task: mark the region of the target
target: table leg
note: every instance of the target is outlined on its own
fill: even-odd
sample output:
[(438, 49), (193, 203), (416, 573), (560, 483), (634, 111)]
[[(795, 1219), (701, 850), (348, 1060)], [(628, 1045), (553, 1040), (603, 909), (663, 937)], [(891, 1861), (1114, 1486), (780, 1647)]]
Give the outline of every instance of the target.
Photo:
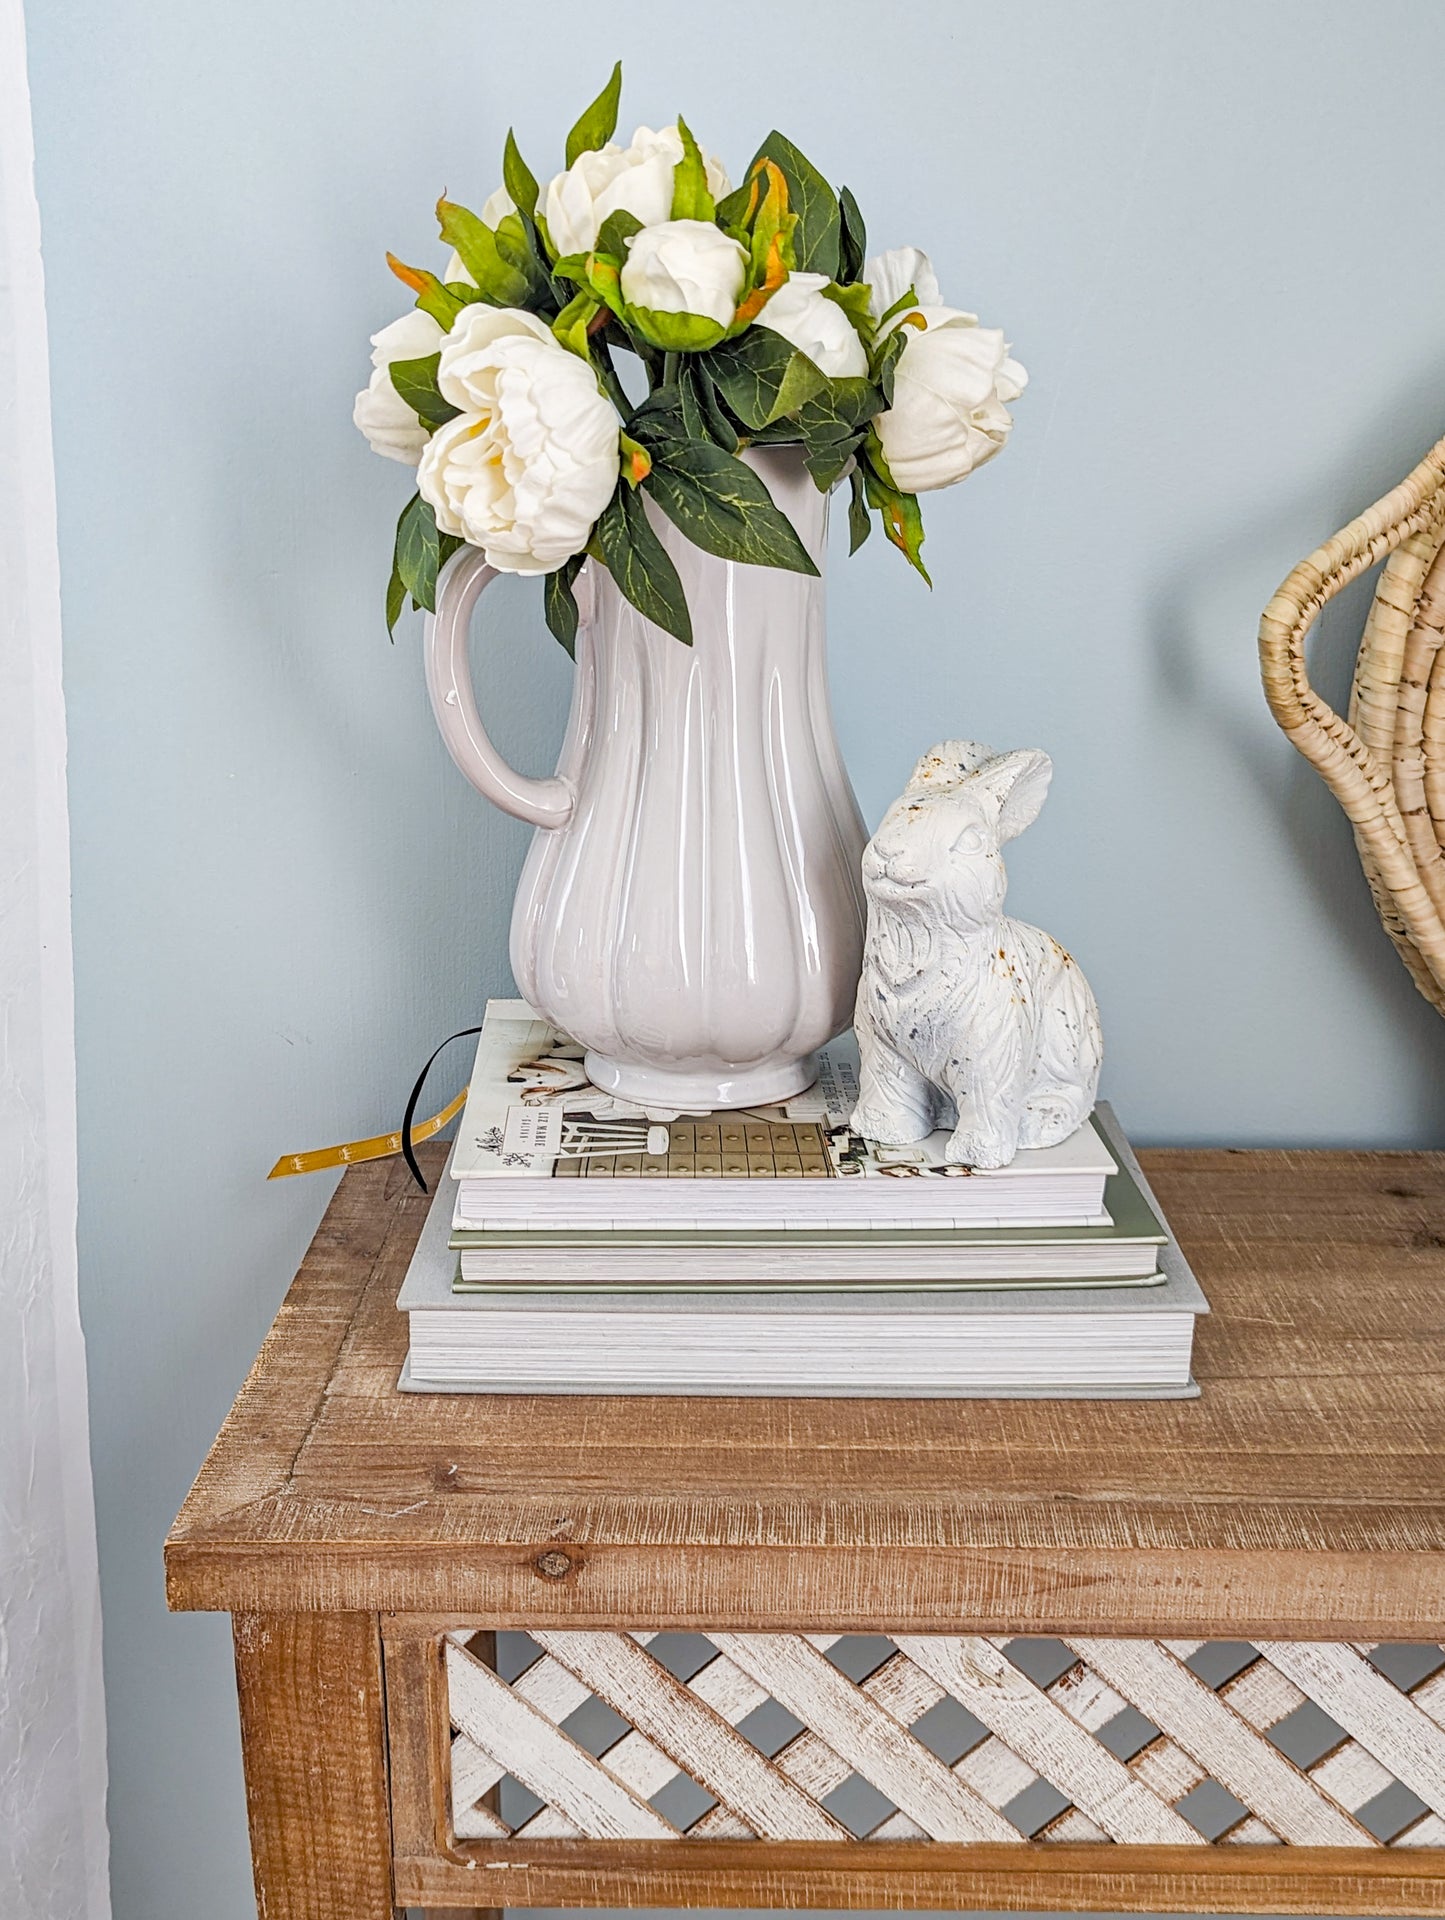
[(375, 1615), (359, 1613), (237, 1614), (233, 1628), (257, 1912), (266, 1920), (394, 1920), (379, 1626)]

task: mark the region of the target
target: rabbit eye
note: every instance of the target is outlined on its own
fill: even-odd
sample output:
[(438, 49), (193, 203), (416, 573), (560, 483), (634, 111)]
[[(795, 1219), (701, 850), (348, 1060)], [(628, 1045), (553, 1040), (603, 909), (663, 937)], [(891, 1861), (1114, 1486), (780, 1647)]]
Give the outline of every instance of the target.
[(977, 825), (971, 825), (963, 830), (955, 842), (955, 851), (968, 855), (975, 854), (983, 850), (984, 838), (982, 831)]

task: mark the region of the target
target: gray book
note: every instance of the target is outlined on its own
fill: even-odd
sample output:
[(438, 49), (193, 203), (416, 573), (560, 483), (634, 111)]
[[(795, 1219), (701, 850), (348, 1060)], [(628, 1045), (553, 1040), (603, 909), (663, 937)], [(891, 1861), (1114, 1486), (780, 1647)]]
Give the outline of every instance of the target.
[[(720, 1288), (658, 1299), (635, 1293), (583, 1294), (556, 1292), (520, 1300), (506, 1292), (456, 1292), (448, 1201), (439, 1198), (432, 1208), (397, 1303), (410, 1317), (410, 1353), (400, 1384), (407, 1391), (435, 1391), (955, 1397), (1188, 1397), (1197, 1391), (1190, 1373), (1194, 1322), (1208, 1305), (1175, 1242), (1159, 1249), (1160, 1283), (1148, 1288), (986, 1288), (964, 1292), (908, 1291), (878, 1295), (861, 1291), (745, 1293)], [(1158, 1208), (1116, 1123), (1105, 1117), (1109, 1140), (1157, 1214)]]

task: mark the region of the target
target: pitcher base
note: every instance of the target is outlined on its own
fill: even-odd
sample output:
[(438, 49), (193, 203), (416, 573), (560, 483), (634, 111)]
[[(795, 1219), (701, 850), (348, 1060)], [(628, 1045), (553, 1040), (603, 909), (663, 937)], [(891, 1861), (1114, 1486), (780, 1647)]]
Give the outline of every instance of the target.
[(604, 1091), (648, 1108), (683, 1113), (708, 1113), (712, 1111), (770, 1104), (792, 1097), (813, 1084), (818, 1072), (816, 1056), (811, 1053), (716, 1075), (710, 1073), (617, 1061), (590, 1051), (585, 1055), (585, 1069), (591, 1082)]

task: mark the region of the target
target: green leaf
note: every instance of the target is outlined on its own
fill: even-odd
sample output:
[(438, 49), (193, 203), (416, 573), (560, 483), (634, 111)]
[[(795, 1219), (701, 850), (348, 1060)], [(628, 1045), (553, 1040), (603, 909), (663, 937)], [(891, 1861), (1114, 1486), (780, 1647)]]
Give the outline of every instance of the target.
[(585, 287), (577, 292), (551, 323), (552, 334), (561, 344), (579, 357), (590, 362), (588, 339), (588, 327), (601, 308), (601, 302)]
[(683, 312), (657, 310), (627, 305), (621, 316), (628, 327), (665, 352), (700, 352), (718, 344), (724, 337), (726, 326), (706, 315)]
[(513, 131), (509, 129), (504, 149), (503, 168), (504, 183), (524, 226), (534, 220), (539, 198), (539, 191), (537, 181), (521, 156)]
[(435, 319), (444, 330), (449, 330), (455, 319), (467, 302), (456, 296), (431, 270), (411, 268), (388, 252), (386, 257), (389, 269), (416, 294), (415, 306)]
[(850, 499), (848, 515), (850, 538), (849, 552), (850, 556), (859, 550), (871, 533), (872, 523), (867, 503), (865, 479), (861, 466), (855, 466), (850, 476)]
[(885, 405), (891, 408), (894, 391), (894, 381), (898, 360), (907, 342), (909, 329), (900, 326), (886, 337), (876, 357), (872, 372), (872, 379), (882, 393)]
[(701, 367), (699, 357), (684, 358), (674, 380), (656, 387), (633, 411), (628, 423), (648, 448), (655, 450), (664, 441), (712, 443), (732, 453), (740, 443)]
[(552, 264), (551, 272), (555, 278), (569, 280), (580, 285), (586, 285), (588, 263), (592, 256), (590, 253), (573, 253), (563, 256), (559, 256)]
[(386, 621), (388, 634), (394, 638), (394, 631), (396, 623), (404, 609), (407, 593), (405, 585), (394, 560), (386, 592)]
[(441, 240), (455, 249), (476, 287), (489, 303), (499, 307), (516, 306), (525, 303), (530, 287), (529, 276), (500, 252), (496, 234), (476, 215), (466, 208), (442, 198), (436, 208)]
[(579, 621), (579, 613), (572, 588), (586, 556), (580, 553), (565, 561), (561, 568), (547, 574), (544, 581), (544, 612), (548, 628), (571, 657), (575, 658), (575, 644)]
[(562, 308), (570, 296), (567, 288), (558, 286), (551, 274), (552, 249), (547, 245), (537, 209), (539, 197), (538, 183), (522, 158), (513, 134), (509, 129), (503, 159), (504, 184), (515, 204), (516, 211), (503, 217), (496, 231), (499, 251), (529, 277), (530, 297), (526, 303), (532, 311)]
[(820, 389), (826, 379), (810, 359), (772, 329), (755, 327), (709, 352), (705, 365), (706, 373), (738, 418), (749, 428), (758, 429), (795, 412)]
[(741, 443), (735, 425), (729, 418), (718, 392), (701, 360), (690, 363), (693, 380), (706, 422), (708, 436), (727, 453), (736, 453)]
[(683, 146), (683, 158), (674, 168), (671, 213), (672, 220), (689, 219), (710, 222), (715, 218), (716, 205), (707, 184), (706, 166), (696, 141), (680, 114), (676, 124)]
[(607, 216), (599, 229), (595, 251), (609, 256), (621, 264), (627, 259), (627, 241), (640, 230), (643, 224), (637, 216), (625, 209), (618, 209)]
[(688, 440), (703, 441), (712, 438), (710, 423), (702, 402), (699, 386), (700, 371), (696, 359), (684, 363), (679, 375), (677, 390), (680, 415), (680, 437)]
[(529, 232), (529, 223), (518, 213), (514, 211), (503, 216), (495, 231), (495, 239), (498, 252), (507, 263), (526, 276), (534, 269), (536, 257)]
[(408, 503), (398, 519), (394, 555), (394, 570), (418, 607), (434, 612), (436, 578), (440, 563), (440, 539), (432, 507), (417, 493)]
[(642, 494), (620, 484), (596, 525), (596, 537), (603, 558), (620, 592), (647, 618), (688, 645), (692, 644), (691, 622), (682, 585), (674, 565), (647, 518)]
[(805, 464), (819, 491), (827, 493), (841, 479), (862, 445), (863, 435), (859, 433), (842, 440), (811, 443), (805, 442)]
[[(432, 508), (417, 494), (409, 501), (398, 520), (394, 553), (394, 573), (405, 593), (409, 593), (415, 607), (434, 613), (437, 575), (448, 559), (465, 544), (459, 537), (439, 533)], [(389, 588), (388, 605), (390, 609), (391, 595)]]
[[(666, 382), (652, 389), (631, 412), (627, 425), (642, 431), (650, 431), (653, 435), (671, 433), (687, 438), (681, 426), (681, 398), (680, 381)], [(696, 363), (684, 363), (684, 368)]]
[(861, 276), (867, 252), (866, 228), (860, 209), (850, 189), (844, 185), (839, 195), (840, 229), (840, 261), (837, 278), (844, 283), (856, 282)]
[(655, 443), (653, 469), (645, 488), (668, 516), (697, 547), (725, 559), (816, 575), (818, 570), (786, 516), (775, 505), (763, 480), (740, 460), (708, 443), (668, 439)]
[(437, 383), (440, 351), (427, 356), (393, 361), (389, 367), (389, 377), (397, 394), (417, 415), (422, 424), (435, 429), (456, 416), (460, 410), (444, 398)]
[(749, 217), (753, 209), (754, 193), (754, 183), (750, 178), (715, 204), (715, 218), (719, 227), (747, 243)]
[(586, 255), (585, 268), (586, 285), (599, 301), (626, 324), (625, 317), (628, 311), (620, 290), (620, 272), (618, 262), (613, 258), (596, 253)]
[(823, 273), (829, 280), (839, 277), (841, 224), (839, 199), (822, 175), (787, 138), (775, 130), (765, 138), (752, 164), (765, 157), (778, 166), (787, 184), (790, 210), (797, 215), (799, 223), (794, 235), (795, 270)]
[(622, 65), (618, 60), (606, 85), (594, 101), (588, 106), (569, 132), (566, 143), (565, 163), (568, 168), (573, 166), (581, 154), (602, 148), (610, 139), (617, 125), (622, 79)]
[(880, 330), (905, 311), (917, 308), (920, 303), (915, 289), (911, 284), (878, 318), (876, 325)]
[(908, 559), (910, 563), (931, 587), (932, 582), (921, 556), (924, 532), (917, 496), (900, 491), (880, 475), (871, 458), (864, 475), (866, 499), (878, 510), (887, 537)]
[(873, 381), (861, 376), (827, 379), (796, 413), (801, 435), (805, 440), (825, 435), (828, 428), (837, 430), (829, 437), (836, 437), (861, 428), (884, 408), (881, 392)]
[(866, 347), (872, 342), (876, 331), (870, 308), (871, 289), (863, 283), (841, 286), (835, 282), (829, 284), (820, 290), (823, 296), (841, 309)]

